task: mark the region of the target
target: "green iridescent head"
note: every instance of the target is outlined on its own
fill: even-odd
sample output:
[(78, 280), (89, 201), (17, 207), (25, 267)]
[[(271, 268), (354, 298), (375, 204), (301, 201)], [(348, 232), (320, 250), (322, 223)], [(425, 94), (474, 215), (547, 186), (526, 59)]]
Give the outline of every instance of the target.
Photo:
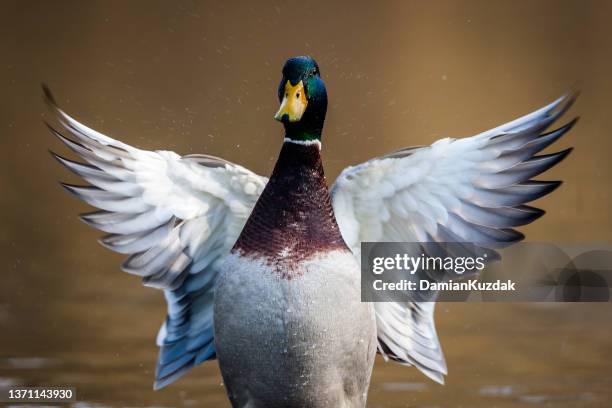
[(286, 137), (298, 141), (305, 141), (320, 140), (327, 107), (327, 95), (325, 86), (320, 76), (320, 70), (315, 60), (309, 56), (292, 57), (286, 61), (282, 72), (283, 76), (278, 89), (278, 95), (281, 105), (274, 118), (283, 123), (286, 133)]

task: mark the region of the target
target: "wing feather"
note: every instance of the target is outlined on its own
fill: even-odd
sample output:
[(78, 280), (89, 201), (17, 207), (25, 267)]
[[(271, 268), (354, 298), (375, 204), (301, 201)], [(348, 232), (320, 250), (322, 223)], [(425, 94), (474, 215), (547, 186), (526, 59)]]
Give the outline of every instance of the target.
[(81, 163), (54, 154), (55, 158), (64, 166), (87, 182), (89, 186), (62, 184), (72, 195), (101, 210), (81, 215), (81, 219), (89, 225), (107, 233), (100, 241), (105, 247), (128, 256), (122, 266), (124, 271), (141, 277), (144, 285), (163, 290), (168, 304), (167, 318), (158, 335), (157, 342), (160, 347), (156, 376), (155, 388), (160, 388), (176, 380), (194, 366), (215, 356), (213, 333), (212, 302), (218, 262), (230, 251), (267, 180), (241, 167), (219, 158), (206, 155), (179, 156), (174, 152), (141, 150), (106, 136), (82, 124), (58, 108), (49, 90), (44, 87), (46, 101), (61, 127), (62, 132), (49, 125), (50, 132), (87, 163)]
[[(454, 242), (460, 244), (451, 248), (455, 256), (473, 255), (475, 246), (491, 259), (500, 258), (495, 250), (522, 240), (525, 236), (513, 228), (530, 223), (542, 216), (544, 211), (526, 204), (552, 192), (560, 185), (560, 181), (532, 180), (567, 157), (571, 149), (550, 154), (536, 155), (559, 139), (575, 125), (577, 118), (549, 133), (544, 132), (571, 107), (578, 94), (569, 94), (534, 112), (476, 136), (460, 139), (442, 139), (429, 146), (406, 148), (344, 170), (331, 188), (334, 211), (343, 237), (360, 261), (360, 243), (366, 241), (415, 241), (435, 243)], [(380, 351), (386, 358), (417, 367), (435, 381), (442, 382), (447, 370), (435, 330), (433, 318), (434, 302), (375, 303)], [(449, 256), (447, 247), (428, 244), (428, 250)], [(432, 279), (448, 279), (452, 276), (423, 276)]]

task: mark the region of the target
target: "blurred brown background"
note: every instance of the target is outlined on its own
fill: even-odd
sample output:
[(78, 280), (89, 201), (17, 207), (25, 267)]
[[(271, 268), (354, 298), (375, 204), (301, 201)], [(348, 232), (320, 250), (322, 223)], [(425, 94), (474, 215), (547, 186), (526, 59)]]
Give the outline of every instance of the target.
[[(610, 108), (612, 60), (612, 3), (601, 1), (554, 1), (252, 2), (156, 2), (2, 1), (0, 16), (1, 145), (0, 200), (0, 385), (76, 385), (82, 406), (228, 406), (215, 363), (205, 364), (160, 393), (151, 391), (157, 349), (153, 342), (165, 311), (162, 293), (141, 287), (137, 278), (119, 272), (120, 257), (95, 243), (100, 234), (79, 222), (76, 214), (90, 210), (61, 190), (56, 181), (77, 181), (48, 155), (47, 148), (66, 154), (66, 149), (47, 132), (42, 122), (46, 111), (40, 96), (40, 81), (47, 82), (66, 111), (95, 129), (142, 148), (218, 155), (268, 176), (281, 146), (282, 127), (271, 119), (277, 107), (276, 89), (285, 58), (308, 53), (318, 60), (331, 100), (323, 138), (326, 169), (330, 182), (344, 167), (407, 145), (428, 144), (441, 137), (472, 135), (534, 110), (574, 86), (583, 92), (570, 114), (583, 116), (578, 125), (557, 147), (576, 146), (574, 153), (546, 176), (566, 182), (556, 193), (536, 203), (549, 214), (523, 230), (530, 240), (571, 242), (612, 241)], [(610, 304), (442, 304), (437, 311), (438, 328), (449, 365), (447, 386), (437, 386), (413, 369), (377, 362), (369, 403), (371, 407), (533, 406), (607, 406), (612, 399), (612, 310)]]

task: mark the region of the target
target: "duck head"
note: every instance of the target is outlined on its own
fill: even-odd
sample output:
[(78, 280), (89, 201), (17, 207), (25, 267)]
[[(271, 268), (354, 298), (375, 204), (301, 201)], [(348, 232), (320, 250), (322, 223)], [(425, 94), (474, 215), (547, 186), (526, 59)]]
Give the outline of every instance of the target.
[(274, 118), (283, 123), (287, 138), (296, 141), (315, 141), (320, 140), (327, 107), (327, 95), (325, 86), (321, 78), (318, 65), (313, 58), (306, 56), (301, 56), (287, 59), (282, 72), (283, 76), (278, 89), (278, 95), (281, 105)]

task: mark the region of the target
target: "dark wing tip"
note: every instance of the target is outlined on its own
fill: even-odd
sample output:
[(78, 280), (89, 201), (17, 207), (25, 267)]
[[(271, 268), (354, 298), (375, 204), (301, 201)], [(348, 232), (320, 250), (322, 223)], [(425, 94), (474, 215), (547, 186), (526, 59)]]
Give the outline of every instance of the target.
[(576, 124), (580, 119), (580, 116), (576, 116), (571, 120), (567, 123), (562, 126), (558, 129), (554, 131), (547, 133), (548, 134), (553, 133), (559, 131), (563, 134), (571, 130)]
[(539, 174), (553, 167), (562, 161), (573, 151), (574, 147), (570, 147), (558, 152), (537, 156), (535, 156), (525, 162), (526, 163), (532, 163), (530, 162), (539, 163), (537, 162), (543, 163), (540, 165)]
[[(64, 167), (78, 175), (82, 177), (81, 175), (75, 172), (73, 166), (72, 168), (71, 164), (76, 162), (74, 162), (56, 153), (49, 149), (48, 150), (48, 151), (54, 159)], [(64, 188), (66, 188), (65, 185)]]
[(96, 216), (100, 215), (101, 214), (106, 214), (109, 212), (105, 211), (92, 211), (94, 212), (90, 212), (79, 214), (79, 219), (84, 223), (94, 228), (99, 229), (100, 225), (96, 220)]
[(534, 201), (547, 195), (551, 193), (557, 189), (563, 182), (559, 180), (555, 181), (529, 180), (514, 186), (529, 189), (524, 194), (522, 198), (523, 203)]
[(580, 91), (575, 89), (571, 89), (565, 94), (565, 99), (559, 111), (563, 114), (569, 111), (569, 109), (573, 106), (577, 99), (580, 95)]
[(546, 211), (542, 209), (526, 205), (522, 205), (518, 207), (517, 208), (529, 213), (530, 214), (525, 220), (525, 225), (533, 222), (545, 215)]
[(504, 229), (505, 232), (509, 234), (511, 241), (512, 242), (516, 243), (517, 242), (523, 241), (525, 238), (525, 234), (520, 231), (512, 229)]
[(57, 136), (57, 135), (61, 135), (59, 131), (48, 122), (49, 121), (43, 120), (43, 122), (47, 127), (50, 132), (54, 135)]
[(74, 151), (74, 149), (70, 146), (73, 145), (79, 145), (80, 147), (84, 147), (78, 143), (73, 141), (73, 140), (66, 138), (64, 135), (48, 122), (44, 119), (43, 122), (47, 127), (51, 134), (57, 138), (63, 143), (65, 144)]
[[(525, 236), (523, 233), (515, 229), (511, 228), (502, 228), (497, 231), (501, 231), (505, 236), (503, 239), (503, 242), (510, 243), (515, 243), (524, 240)], [(482, 243), (485, 244), (487, 243)]]
[[(561, 186), (564, 182), (560, 180), (555, 180), (557, 181), (547, 181), (541, 182), (544, 188), (543, 191), (545, 192), (541, 195), (543, 196), (547, 195), (551, 193)], [(531, 181), (534, 182), (538, 183), (538, 181)]]
[(57, 103), (50, 89), (45, 83), (41, 83), (41, 85), (43, 93), (43, 98), (47, 104), (54, 106), (57, 106)]
[(75, 185), (67, 183), (61, 182), (59, 184), (67, 191), (78, 198), (82, 200), (86, 193), (98, 192), (105, 191), (90, 185)]
[(59, 138), (60, 138), (61, 134), (57, 129), (46, 120), (43, 120), (43, 122), (47, 128), (51, 133), (53, 135)]
[(565, 93), (564, 97), (563, 110), (566, 111), (571, 107), (580, 95), (581, 91), (573, 86)]
[(78, 193), (77, 188), (80, 186), (77, 186), (62, 182), (59, 182), (60, 185), (68, 192), (72, 195), (78, 198), (79, 198), (82, 196)]
[(569, 126), (568, 130), (572, 128), (581, 118), (581, 116), (577, 115), (579, 116), (574, 117), (568, 124)]
[(69, 169), (70, 169), (70, 163), (76, 163), (66, 158), (61, 155), (56, 153), (49, 149), (48, 150), (48, 151), (55, 160), (56, 160), (65, 167)]
[(555, 164), (556, 164), (565, 159), (574, 149), (574, 147), (570, 147), (566, 149), (559, 152), (555, 154), (557, 160)]
[(47, 149), (48, 153), (55, 159), (59, 162), (62, 163), (62, 160), (66, 160), (63, 157), (49, 149)]

